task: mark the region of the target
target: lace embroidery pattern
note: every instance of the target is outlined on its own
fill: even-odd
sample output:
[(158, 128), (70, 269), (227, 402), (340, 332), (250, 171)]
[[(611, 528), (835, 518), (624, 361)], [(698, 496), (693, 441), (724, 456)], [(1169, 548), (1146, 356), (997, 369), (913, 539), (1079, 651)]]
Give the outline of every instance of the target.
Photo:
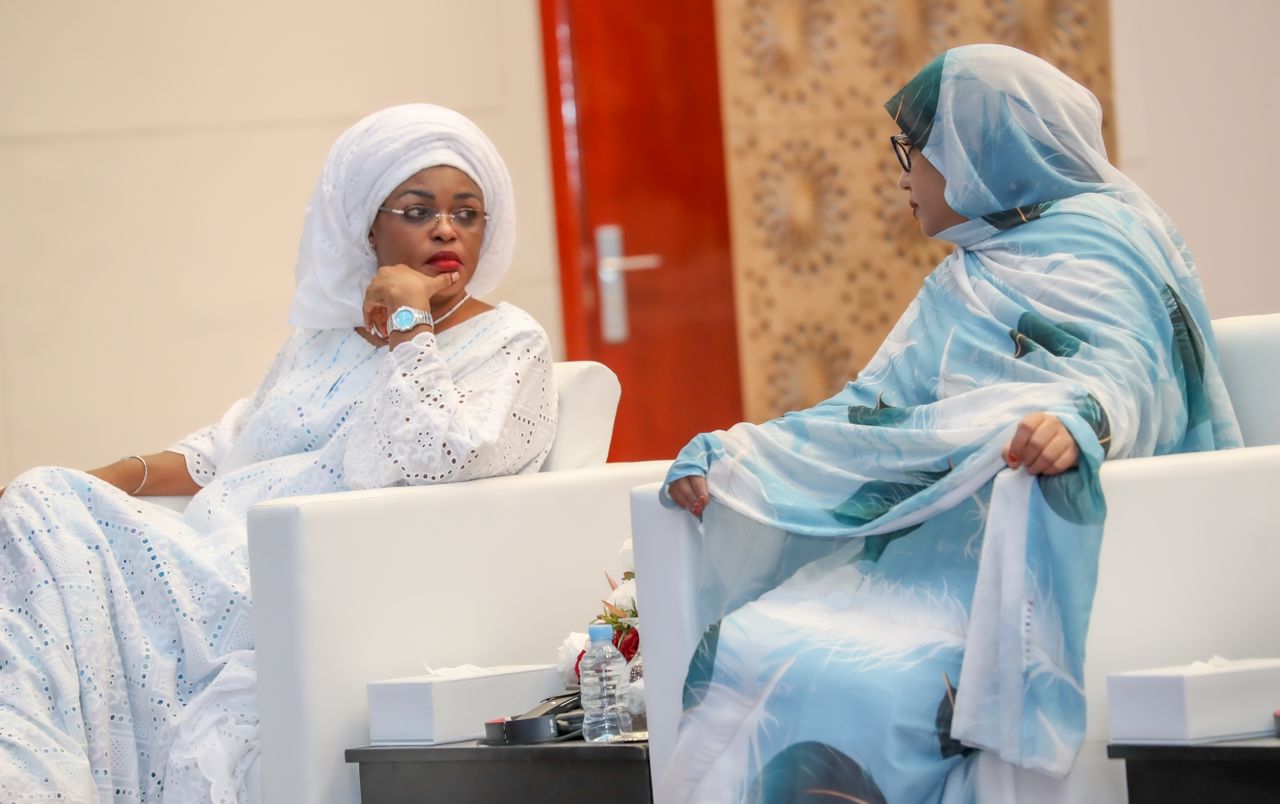
[(419, 484), (536, 471), (548, 453), (555, 428), (556, 403), (546, 334), (525, 312), (505, 304), (439, 335), (423, 335), (391, 352), (373, 347), (348, 330), (299, 330), (290, 337), (254, 397), (236, 403), (220, 422), (188, 436), (170, 448), (186, 456), (191, 474), (203, 487), (182, 515), (130, 496), (80, 471), (46, 467), (25, 472), (11, 483), (0, 504), (0, 710), (0, 801), (32, 799), (235, 802), (256, 752), (257, 727), (252, 618), (244, 521), (249, 506), (271, 498), (391, 485)]

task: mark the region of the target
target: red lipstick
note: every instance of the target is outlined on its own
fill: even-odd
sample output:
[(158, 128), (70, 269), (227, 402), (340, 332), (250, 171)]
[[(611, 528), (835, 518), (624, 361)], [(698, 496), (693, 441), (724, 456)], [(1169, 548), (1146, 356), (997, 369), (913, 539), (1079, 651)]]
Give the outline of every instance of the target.
[(434, 254), (427, 260), (427, 264), (442, 272), (451, 272), (459, 270), (462, 266), (462, 262), (458, 255), (451, 251), (439, 251)]

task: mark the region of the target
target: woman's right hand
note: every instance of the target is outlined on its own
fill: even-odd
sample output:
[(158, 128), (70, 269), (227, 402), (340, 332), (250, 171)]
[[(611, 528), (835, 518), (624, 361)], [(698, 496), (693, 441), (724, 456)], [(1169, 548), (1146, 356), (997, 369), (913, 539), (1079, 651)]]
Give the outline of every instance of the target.
[(668, 493), (675, 503), (697, 517), (701, 517), (709, 500), (707, 485), (705, 477), (698, 475), (691, 475), (674, 480), (668, 487)]
[(1078, 446), (1065, 425), (1055, 416), (1045, 411), (1026, 415), (1019, 423), (1013, 436), (1003, 449), (1003, 458), (1011, 469), (1024, 468), (1032, 475), (1056, 475), (1075, 467), (1080, 459)]
[(430, 309), (430, 301), (436, 294), (457, 282), (457, 274), (449, 273), (436, 276), (428, 276), (406, 265), (381, 266), (366, 290), (363, 305), (364, 327), (382, 338), (387, 338), (387, 317), (402, 305), (420, 309)]

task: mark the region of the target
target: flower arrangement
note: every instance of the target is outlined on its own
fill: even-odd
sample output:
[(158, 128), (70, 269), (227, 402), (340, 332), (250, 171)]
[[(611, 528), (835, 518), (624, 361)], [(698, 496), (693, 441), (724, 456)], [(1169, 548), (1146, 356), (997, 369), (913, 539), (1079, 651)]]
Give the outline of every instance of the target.
[[(632, 543), (629, 538), (623, 544), (618, 557), (623, 567), (620, 580), (615, 580), (608, 572), (604, 573), (610, 589), (609, 598), (601, 600), (602, 610), (591, 622), (606, 622), (614, 628), (613, 643), (629, 664), (633, 663), (640, 647), (633, 561)], [(574, 632), (569, 635), (560, 647), (558, 667), (567, 684), (576, 684), (579, 680), (579, 666), (587, 644), (587, 634)]]

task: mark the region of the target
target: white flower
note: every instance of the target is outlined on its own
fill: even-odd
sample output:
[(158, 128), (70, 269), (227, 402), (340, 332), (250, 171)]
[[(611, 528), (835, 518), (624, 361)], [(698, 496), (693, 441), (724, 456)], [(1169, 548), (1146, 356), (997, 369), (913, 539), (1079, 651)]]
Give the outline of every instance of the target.
[(584, 633), (572, 632), (564, 641), (558, 650), (557, 661), (557, 669), (567, 685), (573, 685), (578, 683), (578, 679), (574, 671), (578, 656), (585, 649), (588, 642), (588, 635)]
[(635, 607), (635, 602), (636, 592), (634, 579), (619, 581), (616, 589), (613, 590), (608, 599), (610, 604), (629, 611)]
[(642, 677), (630, 682), (625, 700), (626, 709), (633, 715), (638, 715), (646, 712), (645, 694), (644, 685), (644, 678)]
[(634, 566), (633, 543), (631, 537), (624, 541), (619, 553), (619, 561), (622, 567), (622, 572), (634, 572)]

